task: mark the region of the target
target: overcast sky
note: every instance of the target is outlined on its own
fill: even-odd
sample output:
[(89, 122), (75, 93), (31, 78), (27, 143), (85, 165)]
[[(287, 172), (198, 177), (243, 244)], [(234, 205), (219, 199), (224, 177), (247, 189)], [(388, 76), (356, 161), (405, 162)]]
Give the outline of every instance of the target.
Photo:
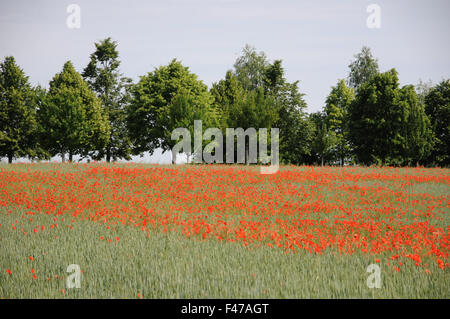
[[(270, 60), (282, 59), (288, 81), (300, 80), (300, 91), (305, 94), (309, 112), (320, 110), (331, 88), (339, 78), (347, 77), (349, 61), (365, 45), (369, 46), (378, 59), (382, 71), (395, 67), (399, 73), (401, 84), (417, 84), (420, 80), (438, 82), (445, 78), (450, 78), (450, 17), (450, 0), (312, 0), (308, 1), (292, 0), (238, 0), (146, 1), (130, 0), (50, 1), (0, 0), (0, 59), (12, 55), (30, 78), (31, 83), (46, 86), (56, 72), (60, 72), (65, 61), (71, 60), (79, 72), (87, 65), (90, 53), (94, 52), (94, 42), (110, 37), (117, 41), (121, 60), (121, 72), (135, 80), (160, 65), (166, 64), (173, 58), (177, 58), (209, 86), (223, 77), (247, 43), (265, 52)], [(67, 8), (71, 4), (77, 4), (81, 9), (81, 28), (69, 29), (66, 23), (68, 15)], [(374, 3), (381, 7), (381, 28), (368, 28), (366, 22), (369, 15), (367, 6)]]

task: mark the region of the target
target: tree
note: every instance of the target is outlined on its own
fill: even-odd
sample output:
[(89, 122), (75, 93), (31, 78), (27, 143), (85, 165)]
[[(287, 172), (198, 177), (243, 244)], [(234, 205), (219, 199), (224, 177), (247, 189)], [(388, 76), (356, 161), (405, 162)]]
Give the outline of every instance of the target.
[(305, 156), (310, 155), (311, 144), (312, 140), (312, 128), (307, 119), (305, 111), (307, 106), (303, 98), (304, 94), (299, 92), (299, 80), (289, 84), (284, 77), (284, 71), (281, 60), (276, 60), (266, 68), (264, 86), (266, 95), (273, 97), (274, 107), (278, 113), (278, 119), (274, 126), (280, 129), (280, 160), (286, 163), (297, 164), (303, 163)]
[(264, 52), (257, 53), (255, 49), (248, 44), (243, 48), (242, 55), (238, 57), (234, 65), (234, 72), (238, 80), (241, 84), (245, 91), (254, 90), (258, 88), (263, 87), (266, 79), (266, 70), (269, 64), (268, 60)]
[[(269, 132), (278, 118), (278, 111), (275, 106), (273, 98), (264, 94), (263, 88), (259, 88), (247, 92), (242, 100), (238, 103), (233, 105), (229, 115), (230, 118), (231, 128), (241, 128), (245, 131), (248, 129), (253, 128), (256, 130), (256, 134), (259, 138), (259, 128), (266, 128)], [(250, 139), (248, 143), (245, 144), (245, 163), (249, 164), (249, 147)], [(270, 139), (270, 136), (266, 137)]]
[[(235, 120), (235, 114), (244, 103), (246, 93), (236, 75), (230, 70), (226, 72), (225, 78), (216, 83), (213, 83), (210, 92), (214, 100), (213, 104), (219, 115), (219, 128), (222, 132), (222, 136), (226, 137), (226, 128), (237, 128)], [(227, 150), (225, 137), (223, 140), (224, 151)], [(227, 154), (225, 151), (223, 154), (223, 161), (225, 164)]]
[(425, 163), (426, 159), (432, 148), (433, 141), (432, 140), (432, 130), (430, 120), (426, 114), (424, 104), (420, 102), (420, 98), (417, 94), (413, 85), (406, 85), (401, 90), (401, 99), (404, 103), (403, 126), (403, 133), (405, 136), (405, 144), (403, 147), (403, 152), (401, 155), (403, 159), (402, 165), (418, 165), (420, 162)]
[(229, 122), (233, 128), (240, 127), (244, 129), (251, 128), (259, 129), (260, 128), (271, 128), (277, 117), (277, 111), (274, 107), (273, 99), (265, 95), (262, 88), (256, 90), (250, 91), (245, 94), (244, 98), (237, 103), (233, 104), (229, 115)]
[(38, 153), (36, 148), (38, 127), (36, 118), (35, 101), (33, 91), (29, 83), (28, 77), (24, 73), (22, 69), (16, 64), (14, 57), (8, 56), (0, 65), (0, 157), (8, 157), (8, 163), (12, 163), (13, 159), (20, 157), (27, 156), (31, 158), (36, 157)]
[[(242, 86), (237, 77), (230, 70), (226, 74), (225, 79), (213, 84), (211, 93), (215, 99), (214, 103), (221, 114), (221, 127), (223, 136), (226, 136), (226, 128), (241, 128), (245, 130), (253, 127), (259, 133), (259, 128), (266, 128), (269, 130), (273, 127), (278, 118), (277, 109), (273, 96), (265, 93), (263, 87), (257, 87), (251, 90), (245, 90)], [(245, 163), (248, 163), (249, 158), (248, 153), (248, 145), (246, 142)], [(236, 157), (236, 150), (234, 155)]]
[(47, 99), (47, 90), (39, 85), (35, 86), (37, 87), (33, 87), (31, 92), (32, 96), (32, 105), (35, 112), (37, 129), (33, 137), (34, 153), (31, 158), (41, 159), (45, 159), (49, 160), (51, 158), (51, 154), (48, 151), (45, 146), (46, 140), (48, 136), (47, 128), (44, 124), (40, 117), (41, 115), (41, 111), (46, 107)]
[(284, 69), (282, 66), (282, 60), (276, 60), (272, 63), (265, 67), (264, 79), (264, 83), (265, 93), (270, 92), (270, 94), (276, 96), (282, 89), (286, 81), (284, 77)]
[(425, 111), (430, 119), (433, 132), (433, 141), (434, 147), (428, 159), (429, 162), (433, 164), (438, 164), (442, 166), (450, 166), (450, 80), (443, 80), (429, 91), (425, 98)]
[(95, 158), (99, 159), (105, 157), (107, 162), (112, 160), (123, 159), (130, 160), (131, 144), (126, 125), (126, 119), (125, 104), (129, 102), (128, 89), (132, 79), (122, 77), (119, 71), (120, 61), (118, 58), (117, 43), (110, 38), (107, 38), (95, 44), (96, 48), (95, 52), (91, 54), (89, 63), (82, 73), (83, 78), (89, 83), (91, 89), (95, 92), (102, 102), (103, 112), (109, 121), (110, 128), (110, 132), (108, 140), (104, 148), (96, 150)]
[(310, 115), (310, 120), (313, 125), (314, 129), (313, 137), (311, 145), (312, 150), (311, 154), (316, 163), (320, 162), (322, 166), (332, 158), (332, 150), (333, 146), (336, 142), (335, 140), (336, 138), (334, 132), (328, 129), (326, 121), (326, 115), (322, 112), (315, 112)]
[(336, 145), (334, 147), (334, 158), (339, 160), (341, 165), (344, 165), (345, 160), (350, 154), (350, 147), (348, 139), (348, 109), (355, 96), (352, 88), (347, 87), (344, 80), (339, 80), (336, 86), (332, 87), (331, 91), (326, 100), (324, 111), (326, 115), (326, 122), (328, 129), (334, 133)]
[(47, 134), (44, 140), (45, 145), (52, 156), (60, 154), (64, 163), (66, 153), (69, 153), (69, 161), (73, 161), (73, 155), (78, 154), (84, 157), (88, 156), (93, 150), (100, 149), (106, 145), (109, 135), (109, 124), (107, 118), (102, 112), (101, 102), (90, 89), (88, 85), (82, 78), (80, 74), (76, 72), (71, 62), (69, 61), (64, 64), (63, 70), (60, 73), (55, 75), (50, 83), (50, 87), (47, 96), (46, 102), (39, 111), (39, 117), (43, 127), (47, 129)]
[[(170, 140), (171, 132), (175, 127), (180, 119), (173, 119), (167, 115), (172, 112), (171, 108), (184, 107), (182, 103), (189, 103), (190, 106), (203, 111), (192, 114), (215, 114), (215, 110), (210, 110), (213, 101), (206, 85), (178, 61), (174, 59), (166, 66), (162, 66), (142, 77), (132, 90), (132, 99), (127, 109), (127, 121), (134, 148), (135, 154), (140, 154), (146, 151), (153, 153), (156, 148), (160, 147), (165, 151), (170, 150), (175, 145), (176, 141)], [(173, 99), (182, 96), (183, 101)], [(208, 118), (197, 118), (206, 122)], [(208, 125), (203, 125), (203, 129), (206, 129)]]
[(427, 81), (429, 82), (424, 82), (420, 79), (418, 84), (415, 87), (415, 88), (418, 98), (420, 104), (425, 104), (425, 98), (433, 87), (433, 84), (431, 80)]
[(379, 73), (378, 61), (373, 56), (369, 47), (363, 46), (360, 52), (354, 56), (354, 60), (349, 64), (349, 69), (350, 69), (347, 81), (349, 86), (357, 91), (360, 86), (371, 79)]
[(425, 153), (429, 146), (429, 123), (423, 108), (419, 103), (413, 86), (406, 86), (400, 89), (396, 69), (379, 74), (361, 86), (357, 92), (356, 97), (349, 109), (349, 136), (354, 148), (354, 152), (359, 162), (365, 164), (402, 165), (410, 165), (423, 159)]
[(233, 74), (231, 70), (226, 72), (225, 78), (216, 83), (213, 83), (209, 93), (212, 95), (214, 101), (213, 103), (216, 108), (221, 114), (220, 121), (220, 128), (224, 134), (227, 127), (234, 127), (235, 123), (231, 121), (230, 113), (232, 109), (236, 109), (237, 105), (240, 105), (243, 101), (245, 97), (245, 92), (236, 75)]
[(193, 137), (195, 133), (194, 120), (202, 120), (202, 134), (205, 128), (216, 127), (219, 125), (219, 116), (216, 110), (208, 104), (197, 104), (196, 99), (191, 96), (188, 91), (182, 90), (171, 100), (168, 107), (163, 109), (157, 122), (164, 124), (164, 133), (163, 140), (166, 145), (166, 149), (172, 149), (172, 164), (176, 164), (177, 154), (173, 148), (178, 141), (172, 140), (172, 131), (177, 128), (185, 128), (189, 131), (191, 138), (190, 144), (191, 148), (191, 151), (187, 153), (187, 161), (190, 162), (190, 156), (202, 151), (207, 142), (202, 140), (201, 149), (194, 149), (195, 145)]
[(281, 60), (276, 60), (272, 63), (269, 62), (264, 52), (257, 53), (253, 47), (246, 45), (241, 56), (236, 60), (235, 67), (235, 73), (238, 81), (245, 92), (254, 91), (262, 88), (267, 99), (273, 102), (272, 110), (276, 110), (277, 121), (271, 125), (280, 129), (280, 160), (286, 163), (299, 164), (304, 161), (306, 157), (310, 155), (312, 132), (312, 126), (307, 119), (305, 111), (306, 107), (306, 103), (303, 98), (304, 94), (300, 93), (298, 86), (299, 81), (288, 83), (285, 78)]

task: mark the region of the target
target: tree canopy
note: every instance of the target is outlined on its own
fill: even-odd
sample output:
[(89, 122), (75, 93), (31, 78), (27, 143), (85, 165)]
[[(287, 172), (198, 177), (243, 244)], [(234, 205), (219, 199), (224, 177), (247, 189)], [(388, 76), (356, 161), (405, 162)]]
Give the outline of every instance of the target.
[[(177, 60), (173, 59), (168, 65), (160, 67), (142, 77), (138, 83), (133, 87), (131, 102), (127, 109), (127, 121), (134, 148), (134, 153), (139, 154), (148, 151), (151, 155), (158, 146), (166, 151), (170, 149), (177, 143), (170, 138), (170, 133), (179, 123), (183, 122), (183, 116), (187, 119), (198, 116), (197, 120), (203, 120), (205, 128), (212, 122), (218, 121), (216, 113), (212, 105), (213, 99), (206, 85)], [(189, 113), (175, 112), (181, 107), (186, 107)], [(171, 118), (171, 114), (177, 114), (177, 118)]]
[(355, 94), (353, 89), (346, 86), (345, 81), (342, 79), (338, 81), (336, 86), (332, 87), (331, 91), (326, 100), (326, 104), (324, 110), (326, 118), (325, 119), (325, 123), (330, 131), (334, 133), (335, 140), (334, 138), (335, 145), (333, 145), (333, 155), (334, 159), (339, 161), (341, 165), (344, 165), (345, 160), (351, 155), (350, 151), (351, 151), (348, 139), (348, 110), (355, 97)]
[[(288, 81), (282, 59), (269, 59), (265, 53), (247, 44), (224, 77), (208, 87), (186, 66), (175, 59), (146, 73), (135, 83), (120, 72), (120, 62), (117, 42), (108, 37), (95, 43), (95, 48), (80, 75), (70, 61), (66, 62), (61, 72), (54, 76), (47, 89), (39, 85), (33, 87), (12, 56), (6, 57), (0, 64), (0, 157), (6, 157), (9, 162), (24, 157), (34, 160), (45, 159), (61, 154), (63, 162), (67, 153), (71, 162), (76, 154), (81, 159), (114, 161), (122, 159), (130, 160), (132, 155), (153, 154), (155, 150), (172, 151), (172, 162), (176, 163), (176, 147), (186, 134), (192, 138), (184, 151), (188, 158), (202, 154), (206, 147), (212, 149), (207, 162), (228, 162), (229, 158), (249, 163), (254, 151), (245, 142), (245, 157), (233, 147), (233, 155), (218, 147), (217, 141), (220, 136), (227, 151), (227, 144), (249, 139), (250, 131), (259, 134), (274, 127), (279, 130), (279, 161), (284, 164), (379, 165), (409, 165), (450, 166), (450, 80), (444, 80), (435, 85), (431, 81), (401, 86), (397, 72), (394, 68), (386, 72), (379, 72), (378, 60), (374, 57), (370, 48), (363, 46), (350, 63), (346, 80), (340, 79), (332, 86), (321, 110), (308, 114), (301, 80)], [(202, 123), (201, 141), (195, 141), (195, 123)], [(228, 128), (235, 129), (233, 139), (226, 138)], [(184, 133), (172, 139), (176, 128), (182, 128)], [(235, 135), (244, 132), (244, 139)], [(266, 136), (268, 143), (272, 136)]]
[(370, 48), (365, 46), (363, 46), (360, 52), (354, 56), (354, 60), (349, 64), (349, 72), (347, 80), (350, 87), (356, 90), (364, 83), (368, 81), (374, 77), (379, 71), (378, 60), (374, 58)]
[(10, 164), (14, 158), (23, 157), (28, 157), (32, 158), (39, 155), (38, 142), (36, 139), (38, 132), (38, 126), (36, 118), (35, 99), (36, 95), (29, 83), (29, 80), (22, 69), (16, 63), (14, 57), (8, 56), (0, 65), (0, 156), (6, 156)]
[(425, 110), (430, 120), (433, 133), (433, 148), (428, 159), (431, 163), (444, 166), (450, 166), (450, 80), (443, 80), (437, 85), (431, 88), (425, 98)]
[(119, 56), (117, 49), (117, 43), (110, 38), (107, 38), (95, 44), (96, 50), (91, 54), (89, 63), (81, 74), (100, 99), (102, 103), (103, 113), (109, 122), (110, 130), (108, 139), (105, 146), (95, 151), (92, 156), (97, 159), (105, 158), (108, 163), (112, 160), (123, 159), (130, 160), (131, 147), (131, 143), (126, 125), (126, 116), (125, 107), (129, 100), (129, 90), (131, 79), (123, 77), (119, 70), (120, 63)]
[(400, 88), (396, 69), (387, 72), (378, 74), (359, 88), (355, 100), (350, 104), (349, 113), (349, 133), (355, 155), (359, 162), (368, 165), (372, 164), (395, 165), (408, 165), (415, 164), (422, 160), (428, 147), (429, 139), (429, 122), (424, 112), (423, 105), (419, 104), (416, 92), (412, 86), (405, 86)]
[(74, 155), (78, 154), (84, 157), (87, 156), (94, 150), (103, 148), (107, 144), (110, 127), (106, 116), (102, 111), (101, 102), (80, 75), (74, 68), (71, 62), (69, 61), (64, 64), (63, 70), (59, 73), (55, 75), (50, 83), (50, 87), (47, 95), (46, 102), (39, 111), (41, 121), (46, 129), (46, 133), (43, 140), (47, 148), (52, 156), (60, 154), (64, 162), (65, 153), (69, 153), (69, 161), (72, 161)]

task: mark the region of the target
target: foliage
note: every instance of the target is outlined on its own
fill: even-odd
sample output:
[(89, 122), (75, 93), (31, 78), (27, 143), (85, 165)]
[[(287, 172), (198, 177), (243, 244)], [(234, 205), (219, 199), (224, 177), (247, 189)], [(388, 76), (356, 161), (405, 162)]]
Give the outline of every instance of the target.
[(269, 64), (268, 60), (264, 52), (257, 53), (255, 49), (251, 46), (247, 44), (243, 49), (241, 56), (236, 59), (234, 66), (235, 74), (238, 80), (246, 91), (254, 90), (263, 86), (266, 80), (266, 70)]
[[(203, 120), (205, 130), (208, 123), (216, 122), (218, 114), (211, 108), (212, 98), (206, 85), (177, 60), (173, 59), (167, 66), (162, 66), (142, 77), (132, 90), (132, 98), (127, 110), (127, 121), (134, 148), (134, 152), (138, 154), (148, 151), (151, 155), (156, 148), (161, 147), (164, 151), (169, 150), (175, 145), (176, 141), (171, 140), (170, 136), (177, 123), (194, 119)], [(177, 113), (179, 118), (172, 119), (167, 115), (174, 114), (176, 108), (184, 107), (191, 112), (187, 114)], [(182, 95), (184, 101), (176, 100)], [(190, 103), (189, 107), (185, 106), (185, 102)]]
[(226, 128), (279, 129), (279, 162), (286, 164), (353, 164), (450, 166), (449, 134), (450, 112), (450, 80), (445, 80), (435, 86), (430, 82), (400, 87), (396, 70), (379, 73), (378, 61), (365, 45), (350, 63), (347, 81), (340, 79), (331, 89), (322, 111), (307, 115), (307, 105), (299, 86), (299, 81), (287, 82), (282, 60), (269, 60), (263, 51), (257, 52), (253, 46), (246, 45), (230, 70), (226, 72), (225, 77), (208, 88), (197, 76), (175, 59), (167, 65), (158, 67), (140, 78), (136, 84), (119, 72), (120, 63), (117, 43), (109, 37), (96, 43), (88, 64), (82, 74), (86, 83), (68, 61), (63, 70), (52, 80), (48, 91), (40, 86), (31, 87), (23, 71), (16, 65), (13, 57), (7, 57), (1, 65), (0, 84), (0, 156), (7, 157), (10, 163), (14, 158), (47, 159), (57, 154), (69, 154), (70, 161), (77, 154), (84, 158), (111, 161), (122, 159), (131, 160), (131, 154), (153, 153), (158, 147), (167, 152), (182, 139), (172, 140), (172, 131), (177, 128), (186, 128), (191, 136), (191, 150), (187, 157), (200, 153), (206, 145), (213, 145), (212, 139), (202, 140), (201, 149), (194, 141), (194, 120), (202, 120), (202, 133), (213, 126), (221, 131), (226, 151)]
[(311, 154), (315, 160), (314, 163), (317, 164), (319, 163), (323, 166), (326, 162), (330, 162), (332, 158), (333, 154), (333, 147), (336, 143), (336, 136), (334, 132), (328, 128), (326, 121), (326, 117), (325, 113), (321, 112), (316, 112), (311, 114), (309, 119), (313, 127), (314, 132), (312, 141), (311, 146)]
[(379, 74), (369, 81), (364, 83), (357, 92), (356, 97), (349, 109), (349, 136), (354, 148), (354, 152), (358, 161), (363, 164), (404, 165), (410, 165), (415, 164), (422, 160), (429, 147), (430, 136), (429, 121), (424, 112), (423, 106), (418, 103), (417, 94), (412, 86), (399, 87), (397, 71), (393, 69), (387, 72)]
[(354, 60), (349, 64), (349, 69), (350, 69), (347, 80), (349, 86), (357, 91), (360, 86), (364, 83), (370, 80), (379, 73), (378, 61), (373, 56), (369, 47), (363, 46), (360, 52), (354, 56)]
[(108, 140), (110, 127), (107, 118), (103, 113), (100, 100), (94, 94), (78, 72), (76, 72), (71, 62), (69, 61), (64, 64), (63, 70), (52, 78), (46, 100), (39, 112), (39, 116), (41, 123), (46, 129), (46, 133), (43, 139), (44, 144), (52, 156), (60, 153), (64, 161), (65, 152), (69, 154), (69, 160), (72, 161), (74, 155), (78, 154), (84, 157), (88, 156), (92, 151), (105, 147)]
[(433, 132), (433, 144), (434, 146), (428, 159), (429, 164), (445, 166), (450, 166), (450, 80), (443, 80), (429, 91), (425, 98), (425, 111), (430, 119)]
[(34, 90), (30, 86), (28, 78), (20, 67), (16, 63), (14, 57), (8, 56), (0, 65), (0, 157), (7, 157), (10, 164), (14, 158), (23, 157), (41, 157), (42, 155), (38, 148), (38, 141), (36, 138), (39, 129), (37, 124), (35, 107), (36, 97)]
[(118, 58), (117, 43), (110, 38), (107, 38), (95, 44), (97, 50), (91, 54), (89, 63), (82, 73), (82, 75), (89, 84), (92, 90), (95, 92), (102, 102), (103, 112), (109, 121), (110, 129), (109, 138), (104, 148), (100, 148), (91, 154), (95, 159), (100, 159), (105, 157), (107, 162), (114, 160), (123, 159), (130, 160), (131, 144), (126, 124), (126, 117), (125, 106), (129, 101), (129, 90), (131, 79), (123, 77), (119, 71), (120, 62)]
[(344, 165), (346, 159), (348, 159), (351, 155), (351, 151), (348, 139), (348, 109), (355, 97), (354, 90), (346, 86), (345, 81), (341, 79), (338, 82), (336, 86), (332, 87), (331, 91), (326, 100), (326, 104), (324, 110), (326, 117), (325, 121), (329, 130), (334, 133), (335, 139), (335, 144), (333, 147), (333, 159), (339, 161), (341, 165)]
[(280, 129), (280, 158), (283, 163), (298, 164), (305, 162), (305, 157), (310, 156), (310, 150), (313, 132), (312, 127), (308, 121), (306, 111), (307, 104), (303, 98), (304, 94), (299, 92), (299, 80), (289, 84), (284, 76), (284, 70), (281, 60), (276, 60), (266, 68), (265, 83), (264, 87), (267, 95), (273, 97), (274, 106), (278, 114), (278, 119), (274, 126)]

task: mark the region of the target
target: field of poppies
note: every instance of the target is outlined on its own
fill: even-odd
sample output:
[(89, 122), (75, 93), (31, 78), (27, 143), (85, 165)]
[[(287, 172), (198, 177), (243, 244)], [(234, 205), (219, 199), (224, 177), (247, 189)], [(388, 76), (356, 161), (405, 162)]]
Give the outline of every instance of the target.
[[(437, 168), (388, 168), (283, 166), (277, 174), (261, 175), (257, 166), (219, 165), (183, 165), (177, 166), (133, 164), (70, 164), (0, 164), (0, 298), (335, 298), (450, 298), (449, 252), (450, 248), (450, 170)], [(81, 288), (68, 288), (66, 281), (70, 274), (66, 267), (75, 263), (81, 267)], [(381, 288), (369, 288), (367, 267), (372, 264), (378, 265), (381, 273)]]

